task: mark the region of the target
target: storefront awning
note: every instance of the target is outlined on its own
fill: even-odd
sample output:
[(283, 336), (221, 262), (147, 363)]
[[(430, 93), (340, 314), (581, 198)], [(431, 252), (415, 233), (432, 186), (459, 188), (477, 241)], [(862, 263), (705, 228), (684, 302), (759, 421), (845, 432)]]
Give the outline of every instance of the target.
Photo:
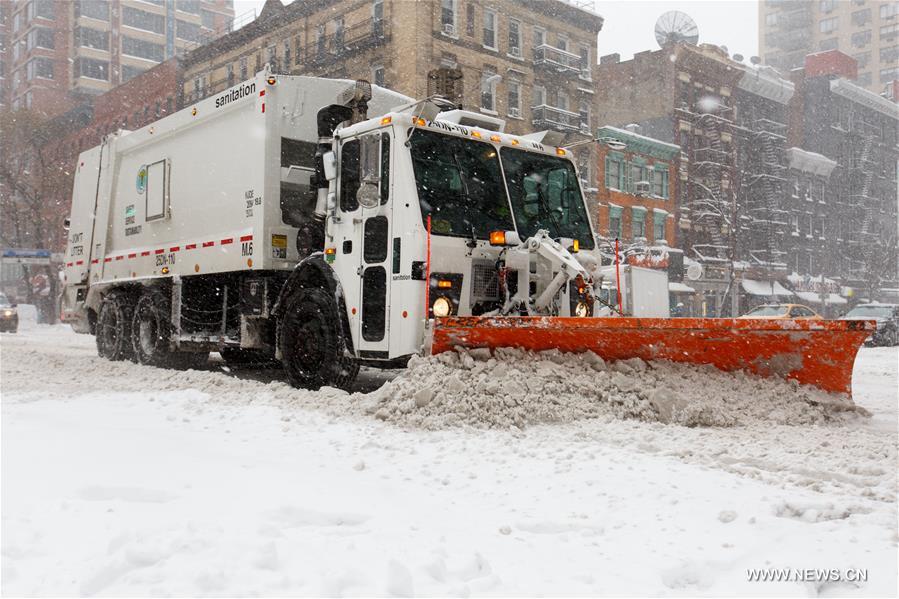
[(680, 282), (669, 282), (669, 291), (673, 293), (694, 293), (695, 289), (687, 285)]
[[(794, 293), (805, 302), (819, 304), (821, 303), (821, 294), (813, 292), (808, 292), (798, 291)], [(846, 299), (837, 294), (829, 293), (825, 295), (825, 301), (826, 305), (843, 305), (849, 303)]]
[(741, 283), (743, 290), (751, 295), (763, 297), (789, 297), (794, 294), (775, 281), (761, 281), (749, 279), (743, 279)]

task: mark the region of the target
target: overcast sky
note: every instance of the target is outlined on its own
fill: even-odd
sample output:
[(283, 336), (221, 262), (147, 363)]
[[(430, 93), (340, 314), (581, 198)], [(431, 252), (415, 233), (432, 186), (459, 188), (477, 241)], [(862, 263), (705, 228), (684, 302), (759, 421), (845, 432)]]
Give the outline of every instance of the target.
[[(657, 49), (653, 31), (656, 19), (667, 10), (680, 10), (689, 14), (697, 23), (701, 42), (727, 46), (731, 53), (740, 53), (747, 57), (758, 54), (758, 7), (757, 0), (594, 0), (597, 12), (606, 19), (599, 37), (599, 56), (617, 52), (625, 59), (642, 50)], [(235, 12), (237, 16), (251, 10), (260, 11), (265, 0), (235, 0)]]

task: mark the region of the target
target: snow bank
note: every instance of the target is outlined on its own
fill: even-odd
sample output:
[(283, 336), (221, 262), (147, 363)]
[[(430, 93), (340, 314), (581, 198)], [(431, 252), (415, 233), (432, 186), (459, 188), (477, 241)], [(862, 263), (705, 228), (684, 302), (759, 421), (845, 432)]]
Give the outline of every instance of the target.
[(731, 426), (765, 421), (780, 424), (816, 424), (835, 418), (853, 406), (844, 398), (781, 379), (767, 379), (743, 373), (726, 373), (711, 367), (659, 361), (647, 363), (638, 358), (608, 363), (594, 353), (564, 354), (556, 350), (538, 353), (502, 347), (492, 354), (487, 350), (449, 352), (426, 358), (412, 358), (407, 372), (361, 400), (367, 403), (366, 410), (378, 418), (403, 425), (431, 429), (462, 425), (495, 428), (521, 427), (534, 424), (561, 423), (593, 418), (610, 417), (697, 426)]

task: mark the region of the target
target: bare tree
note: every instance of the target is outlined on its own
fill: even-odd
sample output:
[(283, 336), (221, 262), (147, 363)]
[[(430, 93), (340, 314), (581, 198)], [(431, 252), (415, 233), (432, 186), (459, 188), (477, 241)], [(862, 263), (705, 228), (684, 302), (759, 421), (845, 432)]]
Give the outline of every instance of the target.
[[(47, 155), (48, 142), (54, 139), (54, 128), (50, 121), (34, 112), (26, 110), (6, 110), (0, 113), (0, 202), (0, 244), (6, 247), (46, 249), (52, 251), (62, 251), (66, 242), (63, 222), (68, 208), (71, 177), (62, 164), (53, 162)], [(58, 294), (58, 274), (54, 265), (27, 266), (23, 268), (23, 282), (28, 303), (36, 303), (41, 307), (45, 320), (52, 322), (56, 320), (55, 299)], [(32, 276), (42, 272), (46, 274), (50, 287), (48, 302), (38, 302), (32, 290)]]

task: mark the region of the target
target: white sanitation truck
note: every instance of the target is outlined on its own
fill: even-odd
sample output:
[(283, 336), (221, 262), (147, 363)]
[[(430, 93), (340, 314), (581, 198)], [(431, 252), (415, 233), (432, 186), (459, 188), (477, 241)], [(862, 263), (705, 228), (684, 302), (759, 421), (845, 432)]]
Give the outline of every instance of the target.
[(426, 347), (430, 318), (490, 315), (592, 316), (596, 242), (572, 159), (550, 132), (521, 136), (506, 135), (503, 120), (452, 108), (437, 98), (419, 102), (367, 83), (264, 73), (139, 130), (117, 132), (79, 157), (75, 176), (67, 253), (63, 319), (82, 331), (95, 333), (100, 356), (160, 366), (191, 365), (219, 350), (227, 361), (280, 360), (292, 384), (305, 387), (344, 386), (353, 380), (360, 364), (397, 365)]

